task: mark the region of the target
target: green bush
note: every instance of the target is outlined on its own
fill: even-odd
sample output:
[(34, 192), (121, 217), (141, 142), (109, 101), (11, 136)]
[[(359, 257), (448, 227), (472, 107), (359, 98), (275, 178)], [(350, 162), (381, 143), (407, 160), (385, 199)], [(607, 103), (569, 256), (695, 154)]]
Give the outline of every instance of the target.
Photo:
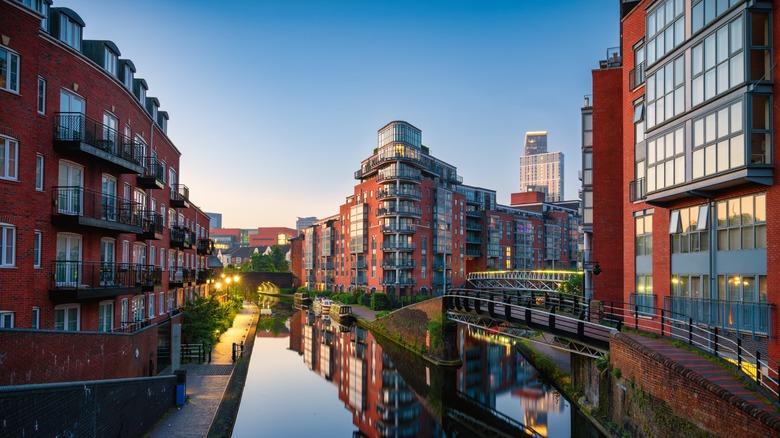
[(391, 307), (391, 303), (389, 298), (387, 294), (379, 292), (376, 292), (371, 295), (371, 299), (370, 306), (372, 310), (389, 310)]

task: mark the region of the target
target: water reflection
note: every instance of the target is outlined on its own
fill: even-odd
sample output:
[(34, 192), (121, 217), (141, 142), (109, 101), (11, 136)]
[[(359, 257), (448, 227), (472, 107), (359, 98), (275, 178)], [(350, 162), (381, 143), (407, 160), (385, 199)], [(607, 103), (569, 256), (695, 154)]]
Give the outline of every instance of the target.
[[(385, 437), (521, 436), (527, 433), (543, 436), (597, 436), (587, 422), (577, 421), (576, 431), (572, 427), (573, 413), (569, 403), (554, 389), (540, 381), (537, 372), (516, 350), (511, 339), (492, 336), (483, 331), (465, 326), (459, 326), (457, 336), (463, 364), (459, 369), (438, 368), (399, 348), (395, 344), (357, 327), (345, 327), (309, 312), (300, 311), (289, 320), (289, 349), (298, 352), (307, 368), (338, 388), (338, 398), (352, 415), (353, 436)], [(242, 420), (240, 411), (237, 426)]]

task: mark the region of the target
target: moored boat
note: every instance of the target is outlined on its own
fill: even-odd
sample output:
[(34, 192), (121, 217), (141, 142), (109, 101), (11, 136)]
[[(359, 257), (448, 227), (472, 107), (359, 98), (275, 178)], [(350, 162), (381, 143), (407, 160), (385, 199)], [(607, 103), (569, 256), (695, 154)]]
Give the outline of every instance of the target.
[(344, 304), (340, 303), (332, 303), (330, 307), (330, 313), (331, 319), (338, 321), (341, 324), (350, 324), (354, 321), (354, 317), (351, 305)]

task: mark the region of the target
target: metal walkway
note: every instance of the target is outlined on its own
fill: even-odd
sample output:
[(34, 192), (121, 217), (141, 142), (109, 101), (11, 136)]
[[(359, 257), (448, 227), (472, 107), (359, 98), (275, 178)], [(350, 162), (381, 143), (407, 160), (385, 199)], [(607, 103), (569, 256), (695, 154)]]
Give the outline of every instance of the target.
[(608, 351), (610, 335), (618, 328), (605, 325), (589, 320), (590, 312), (586, 304), (576, 299), (565, 299), (559, 294), (512, 293), (498, 292), (469, 289), (454, 289), (447, 292), (444, 298), (444, 304), (450, 319), (472, 326), (486, 328), (495, 332), (544, 344), (560, 349), (595, 358), (602, 356)]
[(556, 292), (561, 284), (567, 282), (574, 275), (583, 273), (580, 271), (547, 271), (535, 270), (533, 271), (491, 271), (470, 273), (467, 278), (468, 281), (474, 288), (482, 290), (508, 290), (524, 292)]

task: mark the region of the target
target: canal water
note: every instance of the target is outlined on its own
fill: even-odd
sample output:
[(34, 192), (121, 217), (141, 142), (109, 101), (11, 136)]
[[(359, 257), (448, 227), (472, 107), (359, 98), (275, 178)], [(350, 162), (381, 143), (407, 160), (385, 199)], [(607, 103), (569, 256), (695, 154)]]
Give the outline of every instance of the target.
[(524, 430), (533, 430), (538, 436), (561, 437), (600, 437), (595, 428), (575, 410), (567, 400), (550, 385), (543, 382), (537, 372), (519, 353), (510, 338), (503, 338), (463, 325), (458, 327), (458, 345), (463, 363), (459, 369), (436, 367), (364, 329), (342, 326), (309, 312), (298, 312), (286, 320), (268, 320), (257, 332), (245, 386), (232, 437), (451, 437), (524, 436)]

